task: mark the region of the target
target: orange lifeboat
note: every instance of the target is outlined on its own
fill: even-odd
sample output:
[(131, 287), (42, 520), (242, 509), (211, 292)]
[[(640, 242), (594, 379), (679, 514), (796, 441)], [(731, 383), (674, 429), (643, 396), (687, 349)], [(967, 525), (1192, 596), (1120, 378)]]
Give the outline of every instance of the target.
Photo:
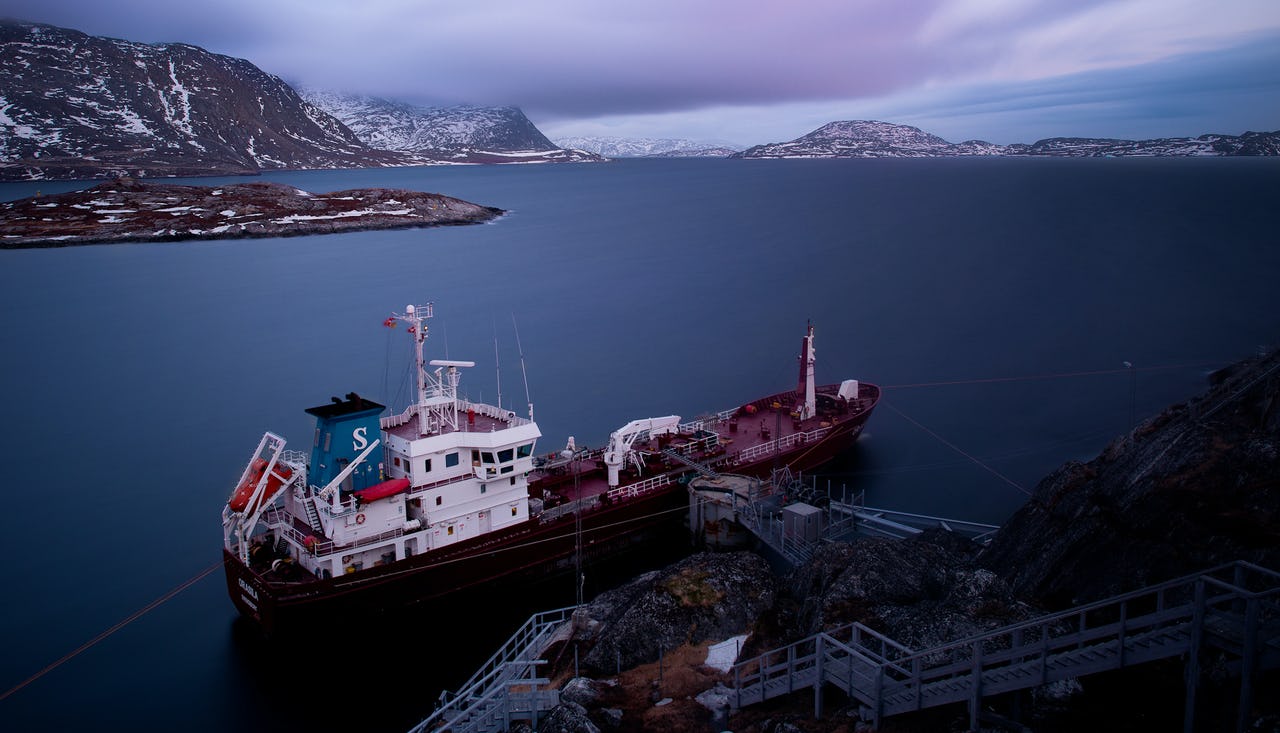
[[(269, 463), (264, 459), (258, 458), (253, 461), (245, 481), (238, 486), (228, 504), (231, 509), (236, 512), (244, 512)], [(273, 474), (269, 476), (265, 489), (259, 502), (255, 505), (254, 510), (270, 501), (292, 474), (292, 470), (286, 466), (278, 463)]]

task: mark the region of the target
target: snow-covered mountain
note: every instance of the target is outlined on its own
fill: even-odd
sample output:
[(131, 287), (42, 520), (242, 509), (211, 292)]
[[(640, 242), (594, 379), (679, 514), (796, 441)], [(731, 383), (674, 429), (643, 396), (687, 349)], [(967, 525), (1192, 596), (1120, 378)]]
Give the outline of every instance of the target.
[(299, 91), (306, 100), (345, 123), (362, 142), (374, 148), (409, 153), (419, 157), (446, 162), (514, 162), (599, 160), (597, 156), (557, 147), (516, 107), (486, 107), (476, 106), (424, 107), (386, 99), (305, 88)]
[(965, 155), (1000, 155), (1001, 147), (981, 141), (970, 141), (954, 144), (914, 127), (875, 121), (860, 120), (831, 122), (795, 140), (755, 146), (734, 156), (744, 158), (811, 158), (884, 157), (931, 157)]
[(244, 60), (216, 54), (185, 44), (150, 45), (93, 36), (55, 26), (0, 20), (0, 178), (82, 178), (125, 174), (146, 176), (254, 173), (263, 169), (365, 167), (408, 164), (407, 156), (369, 148), (336, 119), (300, 98), (287, 84)]
[(743, 158), (811, 158), (997, 156), (1002, 155), (1095, 157), (1116, 156), (1185, 156), (1280, 155), (1280, 132), (1247, 132), (1242, 135), (1204, 135), (1194, 138), (1167, 138), (1138, 141), (1084, 138), (1051, 138), (1031, 144), (998, 145), (978, 140), (952, 143), (914, 127), (875, 121), (836, 121), (789, 142), (758, 145), (733, 156)]
[(1205, 134), (1197, 137), (1163, 138), (1136, 141), (1115, 139), (1075, 138), (1048, 138), (1029, 145), (1014, 144), (1005, 147), (1005, 154), (1090, 157), (1151, 156), (1280, 156), (1280, 131), (1269, 132), (1246, 132), (1240, 135)]
[(717, 143), (700, 142), (688, 139), (663, 139), (579, 136), (558, 138), (555, 142), (561, 147), (592, 152), (608, 158), (649, 157), (725, 157), (738, 152), (738, 148)]

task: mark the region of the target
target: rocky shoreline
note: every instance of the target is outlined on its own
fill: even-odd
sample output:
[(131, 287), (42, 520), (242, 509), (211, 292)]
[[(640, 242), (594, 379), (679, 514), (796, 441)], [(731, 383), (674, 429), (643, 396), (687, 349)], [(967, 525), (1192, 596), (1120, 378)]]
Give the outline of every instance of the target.
[(0, 249), (35, 248), (110, 243), (295, 236), (379, 229), (394, 229), (483, 223), (501, 216), (505, 211), (438, 194), (395, 189), (357, 189), (319, 194), (272, 182), (235, 183), (216, 187), (144, 182), (129, 178), (119, 178), (81, 191), (28, 198), (0, 204)]
[[(1056, 610), (1240, 559), (1280, 571), (1280, 350), (1216, 372), (1206, 393), (1148, 419), (1088, 463), (1069, 463), (1042, 480), (1029, 504), (1013, 516), (986, 548), (938, 528), (908, 540), (869, 538), (824, 544), (807, 564), (780, 575), (754, 552), (700, 553), (607, 592), (576, 612), (573, 636), (548, 654), (545, 672), (561, 690), (561, 705), (539, 723), (538, 731), (736, 731), (740, 733), (869, 732), (854, 701), (835, 701), (822, 720), (814, 719), (812, 690), (733, 712), (729, 705), (733, 677), (727, 664), (714, 661), (716, 643), (732, 639), (738, 661), (856, 620), (912, 648), (927, 649)], [(1071, 730), (1116, 731), (1181, 728), (1185, 693), (1182, 662), (1172, 660), (1052, 683), (1019, 696), (989, 697), (982, 713), (998, 729), (1059, 733)], [(1199, 725), (1226, 730), (1235, 722), (1236, 681), (1226, 672), (1230, 661), (1202, 653), (1208, 672), (1201, 677)], [(967, 729), (963, 706), (943, 707), (890, 718), (882, 729), (905, 732)], [(1254, 708), (1246, 713), (1250, 730), (1280, 730), (1280, 700), (1264, 691), (1280, 689), (1280, 671), (1270, 670), (1255, 681)]]

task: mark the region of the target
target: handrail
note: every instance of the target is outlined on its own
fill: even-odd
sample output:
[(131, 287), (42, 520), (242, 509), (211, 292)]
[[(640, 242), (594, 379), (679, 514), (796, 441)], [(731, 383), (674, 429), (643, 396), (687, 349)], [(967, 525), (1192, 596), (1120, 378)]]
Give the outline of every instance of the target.
[[(549, 626), (557, 626), (569, 619), (577, 608), (576, 605), (535, 613), (515, 632), (508, 639), (471, 677), (458, 688), (463, 691), (473, 686), (477, 680), (488, 675), (492, 670), (497, 669), (512, 658), (512, 648), (519, 644), (521, 639), (536, 637)], [(520, 652), (527, 651), (528, 643), (524, 642), (521, 646)], [(460, 692), (454, 697), (461, 696)]]
[(610, 489), (606, 494), (609, 500), (619, 501), (639, 496), (671, 483), (675, 476), (693, 469), (685, 469), (684, 471), (676, 470), (661, 474), (642, 481)]
[[(877, 722), (882, 715), (979, 696), (988, 683), (1004, 691), (1044, 682), (1052, 659), (1058, 674), (1079, 674), (1117, 668), (1136, 660), (1147, 661), (1185, 652), (1206, 616), (1233, 619), (1240, 615), (1238, 603), (1247, 601), (1253, 618), (1259, 615), (1255, 601), (1280, 598), (1280, 573), (1240, 560), (1126, 593), (917, 651), (857, 623), (813, 635), (733, 665), (738, 706), (745, 698), (762, 700), (799, 688), (840, 682), (847, 692), (867, 704)], [(1219, 591), (1207, 595), (1206, 587)]]
[(785, 450), (794, 446), (799, 443), (806, 443), (811, 440), (817, 441), (833, 429), (833, 425), (825, 428), (820, 428), (810, 431), (792, 434), (750, 447), (729, 456), (736, 463), (752, 461), (760, 457)]
[(441, 724), (445, 725), (479, 712), (487, 713), (500, 704), (506, 707), (509, 691), (507, 687), (511, 681), (520, 678), (530, 667), (543, 663), (533, 658), (542, 653), (543, 645), (551, 631), (566, 623), (578, 606), (570, 606), (533, 614), (454, 694), (442, 693), (440, 706), (417, 725), (410, 729), (409, 733), (422, 733)]

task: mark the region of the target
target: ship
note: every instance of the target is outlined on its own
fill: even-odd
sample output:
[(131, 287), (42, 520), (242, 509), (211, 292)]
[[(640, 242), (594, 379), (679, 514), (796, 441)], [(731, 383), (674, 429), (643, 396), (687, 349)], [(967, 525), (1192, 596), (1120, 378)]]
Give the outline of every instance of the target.
[(528, 415), (458, 396), (462, 373), (475, 362), (424, 358), (433, 303), (393, 312), (382, 325), (403, 326), (412, 343), (417, 394), (402, 412), (384, 415), (386, 406), (353, 392), (305, 410), (316, 422), (310, 450), (291, 450), (282, 436), (266, 431), (253, 451), (222, 510), (224, 568), (228, 593), (237, 610), (268, 636), (348, 618), (411, 608), (471, 588), (534, 579), (571, 568), (587, 551), (599, 557), (642, 546), (664, 528), (683, 526), (690, 477), (722, 471), (762, 477), (781, 467), (807, 472), (853, 446), (881, 396), (878, 386), (854, 379), (816, 386), (814, 328), (810, 323), (802, 339), (797, 386), (686, 422), (678, 415), (634, 419), (613, 432), (604, 448), (579, 447), (571, 436), (562, 450), (541, 454), (536, 448), (541, 435), (530, 403)]

